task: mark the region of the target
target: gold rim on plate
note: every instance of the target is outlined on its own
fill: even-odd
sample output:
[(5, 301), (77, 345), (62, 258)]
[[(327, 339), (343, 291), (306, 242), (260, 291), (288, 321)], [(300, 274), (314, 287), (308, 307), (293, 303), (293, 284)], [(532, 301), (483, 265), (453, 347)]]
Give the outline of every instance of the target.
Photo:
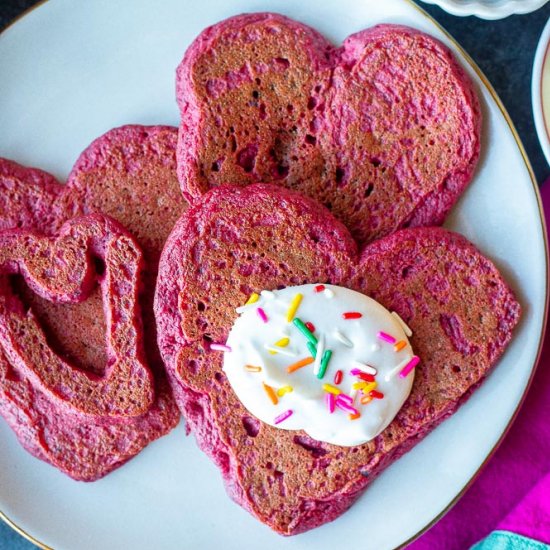
[[(529, 174), (538, 205), (539, 215), (542, 226), (545, 255), (545, 285), (547, 290), (545, 300), (543, 322), (536, 356), (528, 382), (522, 396), (503, 433), (480, 466), (460, 491), (439, 514), (413, 536), (399, 546), (400, 549), (404, 548), (432, 527), (453, 507), (469, 488), (492, 457), (508, 433), (522, 406), (533, 380), (541, 354), (546, 326), (548, 310), (548, 284), (549, 260), (547, 232), (541, 197), (534, 173), (518, 133), (505, 107), (490, 82), (473, 59), (447, 31), (428, 13), (412, 0), (403, 0), (415, 9), (445, 35), (480, 79), (501, 112), (514, 138)], [(0, 510), (0, 519), (22, 536), (43, 550), (54, 550), (53, 548), (39, 541), (23, 529)], [(43, 5), (50, 0), (40, 0), (37, 4), (24, 11), (0, 31), (0, 35), (13, 26), (29, 14)]]

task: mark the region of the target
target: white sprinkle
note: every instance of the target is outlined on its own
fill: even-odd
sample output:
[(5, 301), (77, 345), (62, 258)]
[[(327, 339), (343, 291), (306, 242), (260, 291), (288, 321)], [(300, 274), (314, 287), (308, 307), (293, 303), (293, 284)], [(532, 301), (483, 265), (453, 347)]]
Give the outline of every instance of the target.
[(369, 374), (376, 375), (378, 371), (377, 370), (377, 369), (367, 364), (359, 362), (354, 360), (352, 363), (354, 367), (356, 367)]
[(266, 344), (264, 348), (270, 352), (279, 353), (286, 356), (292, 357), (296, 357), (298, 355), (297, 354), (287, 348), (276, 347), (270, 346)]
[(319, 372), (322, 357), (324, 353), (325, 349), (325, 339), (324, 334), (321, 334), (318, 340), (315, 361), (314, 360), (313, 372), (316, 376)]
[(389, 382), (412, 358), (414, 356), (410, 355), (408, 355), (410, 356), (403, 360), (395, 367), (388, 373), (384, 376), (385, 381)]
[(339, 341), (345, 345), (350, 348), (353, 348), (354, 346), (353, 342), (352, 342), (343, 334), (338, 330), (334, 330), (336, 331), (334, 332), (335, 336)]
[(224, 344), (215, 343), (211, 343), (210, 346), (210, 350), (215, 351), (219, 351), (230, 352), (232, 351), (231, 347)]
[(273, 291), (264, 290), (260, 292), (261, 296), (262, 297), (267, 300), (272, 300), (276, 298), (276, 297)]
[(371, 345), (371, 350), (374, 351), (380, 351), (381, 347), (382, 346), (376, 342)]
[(413, 334), (412, 330), (410, 328), (403, 320), (395, 311), (390, 312), (397, 320), (401, 326), (407, 337), (411, 337)]
[(329, 299), (332, 299), (334, 296), (334, 291), (328, 288), (325, 288), (324, 293), (325, 297)]

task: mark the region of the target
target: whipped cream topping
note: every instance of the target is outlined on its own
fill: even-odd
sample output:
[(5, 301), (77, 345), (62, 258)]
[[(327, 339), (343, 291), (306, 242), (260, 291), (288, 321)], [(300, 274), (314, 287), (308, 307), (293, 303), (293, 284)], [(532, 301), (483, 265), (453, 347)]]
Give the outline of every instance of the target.
[(360, 445), (376, 437), (393, 419), (409, 395), (414, 380), (414, 368), (420, 359), (414, 355), (406, 333), (412, 333), (397, 314), (391, 313), (376, 301), (360, 293), (334, 285), (308, 284), (255, 294), (247, 304), (237, 309), (240, 314), (230, 331), (224, 355), (224, 370), (235, 393), (249, 412), (264, 422), (282, 429), (303, 430), (314, 439), (342, 446)]

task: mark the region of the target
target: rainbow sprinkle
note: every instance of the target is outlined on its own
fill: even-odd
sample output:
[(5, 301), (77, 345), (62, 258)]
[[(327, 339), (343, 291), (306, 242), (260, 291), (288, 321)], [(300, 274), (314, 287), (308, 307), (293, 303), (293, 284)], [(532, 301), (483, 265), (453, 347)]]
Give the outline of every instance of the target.
[(373, 400), (373, 397), (369, 395), (365, 395), (367, 396), (363, 396), (360, 400), (361, 404), (365, 405), (369, 403)]
[(345, 401), (346, 402), (350, 405), (352, 405), (354, 400), (353, 399), (351, 396), (343, 393), (342, 393), (338, 395), (338, 397), (341, 401)]
[(325, 338), (324, 334), (321, 334), (317, 345), (315, 357), (315, 361), (313, 369), (313, 373), (317, 376), (319, 372), (322, 359), (325, 349)]
[(322, 357), (320, 367), (317, 376), (318, 379), (322, 379), (325, 375), (328, 365), (332, 355), (332, 350), (325, 350)]
[(391, 313), (397, 320), (401, 326), (406, 335), (406, 336), (410, 338), (413, 334), (412, 330), (410, 328), (397, 313), (398, 312), (392, 311)]
[(360, 418), (361, 414), (358, 412), (355, 414), (349, 414), (348, 416), (349, 420), (355, 420), (359, 418)]
[(352, 375), (357, 375), (363, 371), (367, 373), (372, 375), (376, 375), (377, 373), (377, 369), (367, 364), (361, 363), (357, 361), (353, 361), (353, 364), (357, 367), (350, 371)]
[(401, 351), (402, 349), (406, 347), (407, 344), (406, 341), (402, 340), (400, 341), (399, 341), (395, 344), (394, 345), (394, 351), (397, 352)]
[(311, 342), (307, 342), (307, 346), (308, 350), (314, 359), (316, 356), (317, 350), (315, 344), (314, 346)]
[(377, 336), (379, 339), (384, 341), (388, 343), (394, 344), (396, 341), (396, 339), (392, 336), (382, 331), (381, 331), (379, 332), (378, 332)]
[(321, 284), (314, 286), (314, 291), (317, 293), (321, 292), (325, 290), (325, 285)]
[(256, 303), (259, 299), (260, 298), (259, 294), (255, 293), (252, 293), (244, 305), (247, 306)]
[(306, 358), (302, 359), (292, 364), (287, 367), (287, 371), (288, 373), (292, 373), (299, 369), (308, 365), (314, 362), (314, 360), (311, 356)]
[(258, 315), (263, 322), (266, 323), (268, 322), (268, 319), (266, 314), (264, 310), (260, 307), (258, 307), (257, 310), (256, 309)]
[(285, 347), (289, 345), (290, 340), (288, 337), (284, 337), (275, 342), (275, 346), (280, 347)]
[(357, 312), (345, 312), (342, 314), (342, 318), (345, 320), (349, 320), (362, 318), (363, 315), (361, 313)]
[(349, 413), (354, 414), (359, 414), (359, 411), (347, 402), (343, 400), (339, 399), (340, 395), (336, 400), (336, 406), (341, 409)]
[(249, 365), (245, 365), (245, 370), (247, 370), (249, 372), (261, 372), (262, 370), (263, 369), (259, 366)]
[(305, 322), (305, 325), (311, 333), (315, 332), (316, 329), (312, 322)]
[(375, 380), (375, 376), (371, 374), (366, 373), (359, 371), (356, 375), (358, 378), (366, 382), (374, 382)]
[(416, 355), (411, 358), (411, 359), (404, 367), (399, 373), (400, 378), (405, 378), (418, 364), (420, 362), (420, 358)]
[(325, 396), (325, 400), (330, 414), (334, 413), (336, 396), (334, 394), (330, 393), (326, 393)]
[(384, 394), (376, 390), (372, 390), (368, 392), (368, 395), (372, 398), (378, 399), (382, 399), (384, 398)]
[(277, 390), (277, 395), (280, 397), (284, 396), (284, 395), (293, 391), (293, 387), (288, 385), (282, 387)]
[(286, 356), (291, 357), (296, 357), (297, 355), (296, 353), (290, 350), (284, 348), (276, 347), (271, 346), (266, 344), (264, 348), (273, 354), (275, 354), (279, 353)]
[(286, 411), (275, 417), (274, 422), (276, 424), (278, 424), (284, 421), (290, 417), (293, 413), (294, 412), (290, 409)]
[(214, 351), (218, 351), (231, 352), (232, 348), (229, 346), (225, 344), (215, 343), (211, 343), (210, 346), (210, 350)]
[(277, 405), (278, 403), (278, 398), (276, 394), (274, 389), (270, 386), (264, 383), (263, 382), (263, 386), (266, 393), (269, 398), (273, 404), (273, 405)]
[(339, 385), (342, 381), (343, 376), (343, 372), (340, 370), (338, 370), (335, 374), (334, 379), (334, 383), (335, 385)]
[(301, 293), (297, 293), (293, 298), (291, 302), (287, 311), (286, 318), (287, 322), (292, 322), (293, 318), (294, 318), (297, 311), (302, 300), (303, 296)]
[(331, 393), (335, 395), (338, 395), (342, 393), (342, 391), (338, 388), (335, 387), (330, 384), (326, 384), (325, 382), (322, 387), (325, 392)]
[(292, 322), (298, 329), (307, 339), (310, 342), (314, 345), (317, 345), (318, 341), (318, 340), (303, 322), (302, 320), (298, 318), (294, 318)]

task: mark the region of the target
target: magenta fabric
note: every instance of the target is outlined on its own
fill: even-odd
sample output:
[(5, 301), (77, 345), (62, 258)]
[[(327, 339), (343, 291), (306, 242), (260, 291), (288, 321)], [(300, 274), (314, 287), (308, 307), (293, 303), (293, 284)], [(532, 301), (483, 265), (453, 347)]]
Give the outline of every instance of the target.
[[(503, 442), (478, 478), (461, 499), (436, 525), (409, 546), (407, 550), (464, 550), (480, 540), (496, 529), (508, 530), (550, 544), (550, 332), (547, 331), (539, 365), (530, 389), (518, 416)], [(550, 227), (550, 180), (540, 189), (545, 207), (546, 223)]]
[(538, 483), (508, 516), (499, 524), (498, 529), (513, 532), (545, 543), (550, 544), (550, 474), (548, 474)]

